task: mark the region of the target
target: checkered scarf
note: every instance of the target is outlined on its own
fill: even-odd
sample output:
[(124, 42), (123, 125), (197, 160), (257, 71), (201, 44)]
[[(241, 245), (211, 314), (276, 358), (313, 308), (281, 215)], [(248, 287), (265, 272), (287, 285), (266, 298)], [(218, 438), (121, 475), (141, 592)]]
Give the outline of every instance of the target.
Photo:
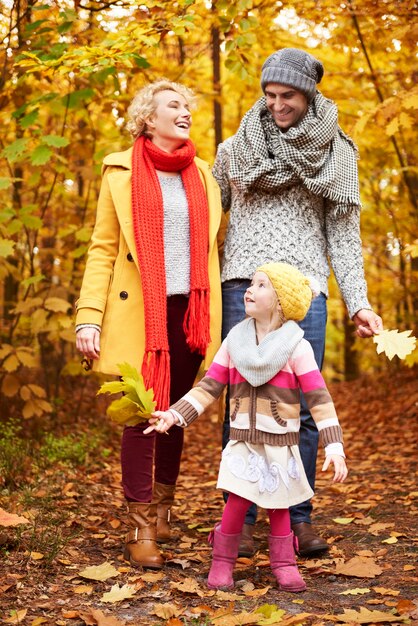
[(292, 185), (302, 183), (309, 190), (334, 202), (336, 212), (345, 212), (352, 208), (360, 205), (357, 161), (358, 157), (357, 149), (353, 141), (338, 127), (338, 111), (334, 103), (318, 91), (300, 124), (291, 128), (285, 133), (280, 131), (266, 106), (266, 101), (264, 96), (246, 113), (232, 142), (230, 161), (230, 179), (242, 193), (247, 194), (256, 191), (275, 193)]

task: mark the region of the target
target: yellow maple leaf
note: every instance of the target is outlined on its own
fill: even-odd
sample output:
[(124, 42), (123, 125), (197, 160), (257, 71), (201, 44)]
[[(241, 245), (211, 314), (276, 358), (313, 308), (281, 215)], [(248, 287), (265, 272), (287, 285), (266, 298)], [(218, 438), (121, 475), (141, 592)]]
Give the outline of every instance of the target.
[(416, 343), (416, 339), (414, 336), (410, 336), (412, 331), (408, 330), (399, 333), (397, 329), (393, 330), (382, 330), (379, 334), (374, 336), (373, 340), (377, 345), (376, 349), (378, 354), (384, 352), (390, 360), (396, 355), (401, 359), (403, 359), (415, 349)]
[(104, 593), (101, 599), (102, 602), (115, 603), (132, 597), (136, 594), (136, 589), (131, 586), (126, 584), (121, 587), (116, 583), (116, 584), (112, 586), (110, 592)]
[(352, 589), (349, 589), (343, 592), (340, 592), (339, 595), (361, 595), (365, 594), (370, 593), (370, 589), (368, 588), (356, 588)]
[(119, 575), (118, 571), (113, 565), (108, 562), (105, 562), (98, 566), (91, 566), (86, 568), (82, 571), (77, 574), (84, 578), (102, 581), (106, 580), (109, 578), (114, 577)]

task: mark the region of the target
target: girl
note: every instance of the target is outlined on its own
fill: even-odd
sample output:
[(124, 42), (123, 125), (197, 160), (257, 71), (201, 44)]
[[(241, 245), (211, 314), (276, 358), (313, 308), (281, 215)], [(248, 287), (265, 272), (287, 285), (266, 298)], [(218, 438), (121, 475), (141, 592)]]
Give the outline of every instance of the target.
[(226, 385), (230, 384), (231, 426), (229, 443), (223, 451), (217, 487), (230, 493), (220, 523), (216, 525), (211, 538), (213, 545), (213, 558), (207, 585), (212, 589), (228, 589), (233, 587), (232, 571), (237, 557), (241, 531), (248, 506), (252, 503), (267, 509), (270, 522), (269, 548), (271, 568), (281, 589), (293, 592), (304, 591), (306, 586), (298, 570), (295, 557), (296, 542), (290, 526), (289, 507), (310, 498), (313, 494), (306, 477), (298, 448), (300, 417), (300, 390), (304, 394), (317, 426), (326, 456), (322, 471), (334, 464), (334, 482), (343, 482), (347, 475), (342, 439), (342, 433), (332, 400), (314, 358), (311, 346), (303, 337), (303, 332), (296, 322), (301, 321), (308, 311), (313, 295), (311, 283), (299, 270), (285, 263), (268, 263), (258, 268), (244, 297), (247, 318), (229, 332), (206, 375), (199, 384), (165, 412), (156, 411), (150, 419), (151, 426), (145, 432), (153, 430), (163, 433), (175, 423), (186, 427), (219, 396)]

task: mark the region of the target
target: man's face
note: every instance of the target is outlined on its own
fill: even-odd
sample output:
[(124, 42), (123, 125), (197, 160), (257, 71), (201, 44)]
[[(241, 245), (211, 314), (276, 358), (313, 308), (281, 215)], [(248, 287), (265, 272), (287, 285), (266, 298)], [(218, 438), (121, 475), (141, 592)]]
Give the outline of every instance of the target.
[(266, 104), (271, 113), (276, 124), (282, 131), (286, 131), (291, 127), (298, 125), (306, 113), (308, 108), (308, 99), (304, 93), (292, 87), (276, 83), (268, 83), (265, 88)]

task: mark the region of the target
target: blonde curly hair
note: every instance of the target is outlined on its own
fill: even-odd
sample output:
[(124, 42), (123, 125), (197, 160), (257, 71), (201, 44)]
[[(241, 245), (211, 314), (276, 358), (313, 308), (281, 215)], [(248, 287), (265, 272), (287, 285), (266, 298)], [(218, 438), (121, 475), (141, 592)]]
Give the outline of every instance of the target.
[(156, 103), (153, 96), (162, 91), (170, 90), (175, 92), (184, 97), (191, 108), (195, 103), (195, 97), (193, 91), (185, 86), (167, 79), (161, 79), (147, 85), (137, 92), (128, 108), (127, 113), (129, 118), (126, 127), (134, 139), (142, 135), (148, 135), (147, 126), (147, 122), (156, 110)]

